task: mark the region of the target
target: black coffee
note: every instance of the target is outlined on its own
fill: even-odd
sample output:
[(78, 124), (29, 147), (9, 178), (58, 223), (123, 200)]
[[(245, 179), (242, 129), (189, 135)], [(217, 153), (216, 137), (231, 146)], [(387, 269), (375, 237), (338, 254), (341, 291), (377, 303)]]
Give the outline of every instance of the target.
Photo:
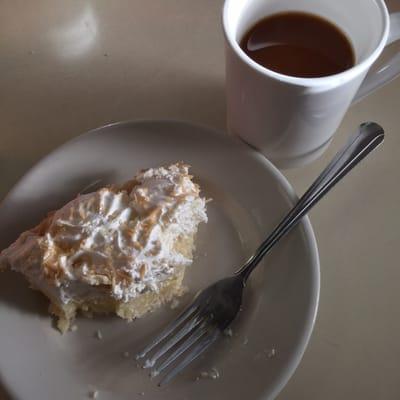
[(270, 16), (260, 21), (247, 32), (241, 41), (240, 46), (248, 56), (261, 65), (271, 70), (287, 75), (299, 77), (320, 77), (337, 74), (355, 65), (355, 55), (351, 44), (345, 34), (336, 26), (324, 18), (311, 14), (299, 12), (286, 12)]

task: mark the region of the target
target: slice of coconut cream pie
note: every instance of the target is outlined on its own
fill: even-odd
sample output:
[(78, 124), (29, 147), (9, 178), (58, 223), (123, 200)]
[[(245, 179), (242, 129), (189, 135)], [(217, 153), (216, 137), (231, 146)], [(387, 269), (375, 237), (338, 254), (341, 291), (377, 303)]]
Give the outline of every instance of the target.
[(140, 172), (134, 179), (123, 184), (107, 187), (92, 193), (81, 195), (50, 215), (36, 227), (23, 233), (12, 245), (0, 253), (0, 268), (10, 268), (25, 275), (32, 288), (42, 291), (50, 300), (50, 311), (58, 317), (58, 327), (63, 333), (69, 328), (78, 310), (89, 314), (114, 312), (122, 318), (129, 320), (139, 317), (182, 293), (182, 281), (186, 267), (191, 264), (195, 236), (199, 223), (207, 221), (204, 198), (199, 197), (199, 186), (192, 182), (187, 165), (179, 163), (170, 166), (151, 169)]

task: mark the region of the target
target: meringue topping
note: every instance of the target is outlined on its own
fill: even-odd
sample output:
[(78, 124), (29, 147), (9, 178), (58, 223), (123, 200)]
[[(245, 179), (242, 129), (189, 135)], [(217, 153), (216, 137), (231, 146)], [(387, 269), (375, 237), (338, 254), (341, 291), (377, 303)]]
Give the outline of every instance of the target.
[(192, 260), (178, 251), (174, 246), (177, 239), (182, 236), (195, 233), (199, 223), (207, 221), (204, 198), (199, 197), (199, 188), (191, 179), (187, 165), (179, 163), (170, 166), (150, 169), (141, 172), (131, 181), (119, 186), (111, 186), (92, 193), (79, 196), (51, 215), (42, 228), (26, 232), (12, 245), (0, 254), (0, 265), (5, 261), (13, 269), (25, 273), (33, 284), (41, 288), (45, 286), (47, 292), (58, 293), (62, 302), (67, 303), (85, 293), (93, 293), (98, 289), (120, 301), (126, 301), (148, 290), (157, 291), (161, 282), (173, 274), (175, 268), (189, 265)]

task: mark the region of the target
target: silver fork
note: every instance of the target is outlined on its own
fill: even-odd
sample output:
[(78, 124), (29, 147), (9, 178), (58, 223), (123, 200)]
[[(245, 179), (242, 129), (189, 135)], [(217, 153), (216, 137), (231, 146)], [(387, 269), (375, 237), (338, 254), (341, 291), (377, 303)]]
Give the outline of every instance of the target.
[(151, 368), (150, 376), (154, 377), (164, 372), (166, 373), (159, 383), (160, 386), (167, 383), (214, 343), (228, 327), (235, 318), (241, 307), (243, 290), (250, 275), (260, 261), (279, 240), (294, 227), (307, 212), (344, 176), (360, 161), (381, 143), (384, 138), (384, 132), (381, 126), (373, 122), (367, 122), (360, 125), (356, 134), (352, 136), (342, 150), (338, 152), (333, 159), (299, 200), (245, 264), (232, 276), (220, 280), (198, 293), (191, 304), (154, 339), (142, 352), (137, 355), (137, 359), (148, 357), (144, 363), (144, 368)]

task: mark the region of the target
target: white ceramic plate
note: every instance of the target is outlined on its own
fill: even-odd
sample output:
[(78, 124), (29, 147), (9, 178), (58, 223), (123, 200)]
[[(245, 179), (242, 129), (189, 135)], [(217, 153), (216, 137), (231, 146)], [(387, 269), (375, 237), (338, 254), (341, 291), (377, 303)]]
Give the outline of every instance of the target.
[[(309, 222), (307, 218), (276, 247), (254, 274), (245, 293), (244, 309), (233, 327), (233, 337), (224, 339), (171, 384), (160, 390), (136, 364), (132, 357), (124, 358), (122, 354), (128, 350), (133, 356), (184, 304), (172, 311), (169, 306), (130, 324), (115, 317), (102, 317), (91, 320), (78, 318), (79, 329), (62, 336), (52, 326), (46, 311), (47, 303), (41, 295), (28, 289), (25, 280), (17, 274), (6, 272), (0, 275), (0, 378), (7, 392), (15, 399), (66, 400), (85, 398), (91, 389), (99, 390), (99, 399), (204, 400), (254, 400), (274, 398), (295, 370), (307, 345), (315, 319), (319, 293), (319, 266), (316, 242)], [(139, 169), (182, 160), (192, 165), (192, 171), (207, 197), (214, 200), (208, 204), (209, 223), (200, 227), (195, 262), (187, 273), (186, 282), (190, 292), (185, 301), (200, 288), (232, 272), (245, 261), (294, 201), (294, 192), (281, 173), (259, 154), (235, 139), (204, 127), (173, 121), (148, 121), (113, 124), (91, 131), (64, 145), (41, 161), (16, 185), (0, 206), (0, 248), (5, 247), (23, 230), (35, 224), (49, 211), (60, 206), (91, 184), (97, 186), (130, 178)], [(221, 372), (218, 380), (195, 379), (198, 374), (215, 366)], [(97, 340), (93, 334), (100, 329), (104, 339)], [(275, 348), (275, 357), (267, 356)]]

